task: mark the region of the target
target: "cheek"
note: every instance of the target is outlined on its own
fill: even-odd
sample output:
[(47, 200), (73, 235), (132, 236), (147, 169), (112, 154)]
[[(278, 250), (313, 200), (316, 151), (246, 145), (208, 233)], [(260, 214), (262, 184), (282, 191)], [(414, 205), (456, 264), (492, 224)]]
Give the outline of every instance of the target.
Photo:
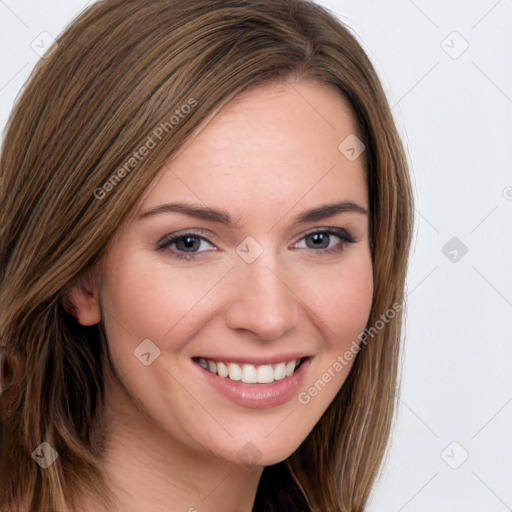
[(324, 273), (315, 272), (313, 279), (304, 280), (307, 284), (307, 289), (303, 289), (303, 295), (309, 297), (309, 305), (314, 314), (321, 322), (317, 321), (326, 341), (325, 350), (341, 349), (352, 341), (365, 328), (370, 314), (373, 297), (373, 269), (370, 255), (365, 253), (359, 254), (354, 253), (352, 258), (340, 266), (334, 271), (330, 269)]
[(366, 325), (370, 314), (373, 297), (373, 281), (372, 268), (371, 264), (365, 264), (362, 262), (345, 280), (340, 283), (340, 289), (336, 298), (331, 302), (333, 310), (332, 313), (334, 321), (334, 331), (339, 333), (342, 338), (346, 340), (347, 334), (351, 339), (362, 331)]
[(149, 338), (158, 345), (171, 343), (180, 344), (179, 340), (185, 341), (187, 334), (182, 331), (195, 323), (193, 319), (205, 314), (204, 310), (216, 292), (215, 287), (229, 268), (225, 265), (196, 266), (192, 271), (187, 271), (184, 264), (180, 267), (159, 263), (155, 265), (151, 264), (142, 255), (116, 259), (116, 267), (111, 269), (102, 299), (102, 304), (106, 318), (107, 332), (109, 339), (114, 341), (130, 337), (133, 343)]
[[(359, 254), (344, 265), (339, 267), (337, 272), (332, 272), (323, 280), (316, 279), (315, 294), (310, 288), (310, 297), (316, 297), (312, 316), (321, 320), (316, 322), (323, 335), (324, 343), (316, 360), (311, 366), (311, 375), (298, 395), (297, 400), (303, 407), (302, 411), (303, 417), (308, 419), (307, 428), (312, 428), (336, 397), (354, 363), (358, 350), (360, 333), (364, 331), (370, 314), (373, 298), (373, 268), (369, 254)], [(322, 283), (325, 293), (318, 292)]]

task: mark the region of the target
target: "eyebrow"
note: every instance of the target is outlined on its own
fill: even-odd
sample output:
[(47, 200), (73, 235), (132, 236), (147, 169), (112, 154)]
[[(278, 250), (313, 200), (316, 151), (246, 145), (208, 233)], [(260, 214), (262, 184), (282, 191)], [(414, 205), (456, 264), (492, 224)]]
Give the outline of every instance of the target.
[[(196, 218), (231, 226), (237, 225), (240, 221), (239, 217), (233, 219), (227, 211), (197, 204), (178, 202), (174, 203), (167, 203), (151, 208), (140, 215), (139, 220), (158, 214), (169, 213), (181, 213)], [(326, 219), (337, 215), (346, 212), (358, 213), (364, 215), (368, 215), (368, 209), (351, 201), (342, 201), (340, 202), (330, 203), (319, 206), (301, 213), (293, 219), (292, 225), (296, 226), (300, 224)]]

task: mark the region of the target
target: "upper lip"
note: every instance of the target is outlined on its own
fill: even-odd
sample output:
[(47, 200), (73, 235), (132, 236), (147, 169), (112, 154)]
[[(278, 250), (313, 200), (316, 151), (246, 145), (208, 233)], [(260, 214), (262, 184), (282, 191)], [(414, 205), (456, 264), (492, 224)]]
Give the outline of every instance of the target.
[(255, 355), (251, 356), (245, 355), (241, 356), (233, 355), (224, 355), (220, 354), (214, 355), (202, 355), (193, 357), (192, 359), (197, 359), (201, 358), (217, 362), (226, 362), (242, 364), (252, 364), (256, 365), (275, 364), (283, 362), (287, 363), (295, 360), (299, 360), (304, 358), (311, 357), (302, 353), (294, 353), (261, 355)]

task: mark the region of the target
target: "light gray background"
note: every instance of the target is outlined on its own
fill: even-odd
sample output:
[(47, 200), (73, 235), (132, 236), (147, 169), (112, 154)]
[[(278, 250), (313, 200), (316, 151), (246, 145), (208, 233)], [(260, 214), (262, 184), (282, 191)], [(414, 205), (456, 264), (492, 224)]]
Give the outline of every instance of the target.
[[(394, 436), (380, 480), (373, 492), (369, 512), (501, 512), (512, 510), (512, 294), (512, 169), (510, 163), (512, 136), (512, 0), (451, 1), (401, 0), (387, 1), (324, 0), (319, 2), (335, 12), (352, 29), (372, 59), (382, 80), (409, 155), (417, 204), (416, 236), (408, 280), (408, 313), (402, 391)], [(0, 0), (0, 127), (4, 126), (15, 98), (39, 57), (37, 45), (43, 50), (49, 34), (55, 36), (88, 4), (83, 0)]]

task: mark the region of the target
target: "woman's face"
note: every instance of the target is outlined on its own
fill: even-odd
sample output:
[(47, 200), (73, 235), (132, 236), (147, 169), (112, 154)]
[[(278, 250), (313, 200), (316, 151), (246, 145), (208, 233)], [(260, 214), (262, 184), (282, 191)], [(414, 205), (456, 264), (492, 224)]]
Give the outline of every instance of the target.
[(164, 431), (172, 442), (197, 452), (208, 453), (235, 463), (269, 465), (287, 458), (307, 436), (343, 385), (353, 361), (343, 355), (356, 346), (358, 334), (365, 328), (371, 307), (373, 289), (363, 152), (358, 158), (357, 126), (344, 99), (332, 88), (300, 81), (294, 85), (269, 85), (247, 92), (222, 108), (164, 168), (136, 214), (124, 228), (104, 259), (105, 277), (98, 292), (113, 364), (123, 386), (117, 392), (130, 402), (133, 421), (143, 416)]

